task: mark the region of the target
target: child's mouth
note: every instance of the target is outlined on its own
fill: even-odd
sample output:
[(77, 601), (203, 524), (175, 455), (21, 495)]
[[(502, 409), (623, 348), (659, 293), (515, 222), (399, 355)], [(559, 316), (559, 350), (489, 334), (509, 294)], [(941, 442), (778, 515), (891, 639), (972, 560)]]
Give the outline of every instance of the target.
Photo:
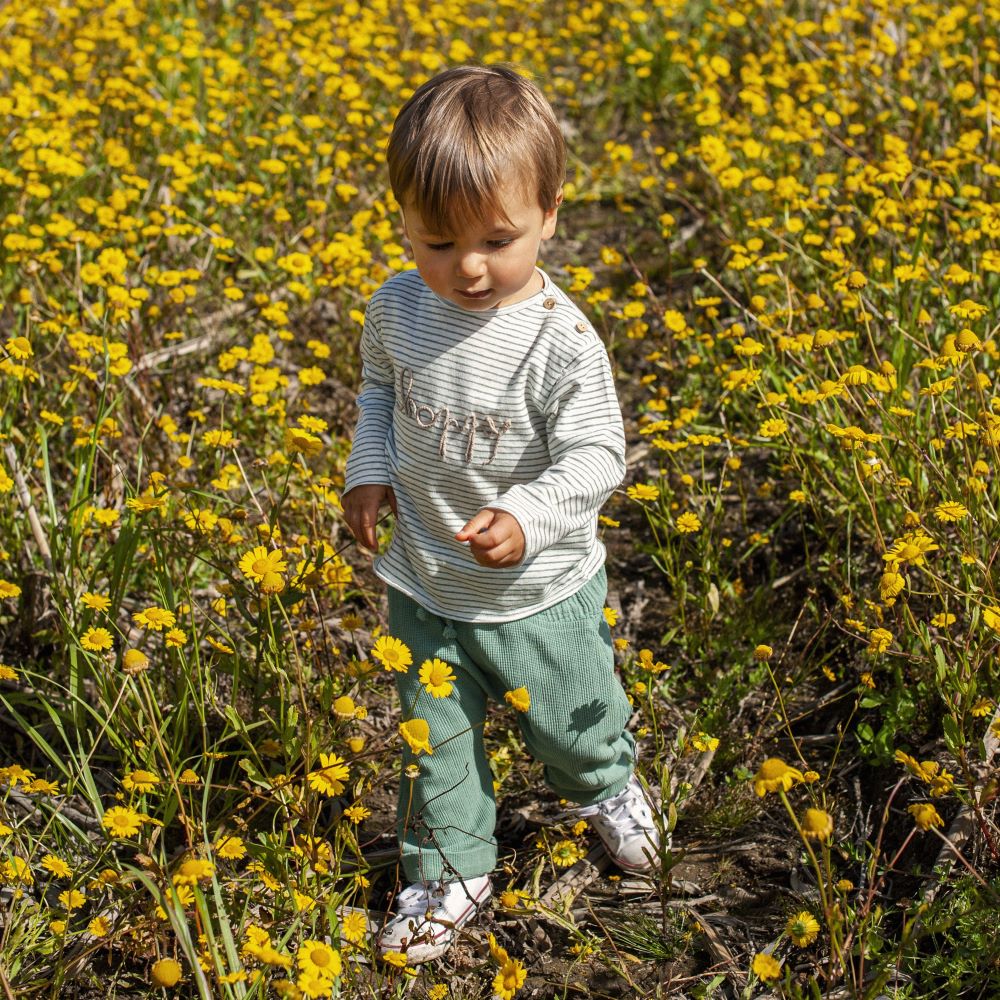
[(460, 295), (465, 298), (472, 299), (482, 299), (490, 295), (493, 289), (487, 289), (479, 292), (473, 292), (458, 290)]

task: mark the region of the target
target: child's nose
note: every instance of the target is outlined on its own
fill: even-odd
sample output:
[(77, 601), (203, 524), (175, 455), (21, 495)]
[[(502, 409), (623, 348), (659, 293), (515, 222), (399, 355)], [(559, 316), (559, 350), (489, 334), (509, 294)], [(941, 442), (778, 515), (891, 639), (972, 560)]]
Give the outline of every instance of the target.
[(482, 254), (471, 252), (460, 255), (457, 262), (457, 270), (460, 276), (467, 278), (473, 278), (478, 277), (485, 273), (485, 258)]

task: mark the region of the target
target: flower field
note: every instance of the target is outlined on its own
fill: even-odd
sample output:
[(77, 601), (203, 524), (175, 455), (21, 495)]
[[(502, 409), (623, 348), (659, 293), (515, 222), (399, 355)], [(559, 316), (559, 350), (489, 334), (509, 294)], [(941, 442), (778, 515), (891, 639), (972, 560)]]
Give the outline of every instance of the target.
[[(221, 0), (7, 0), (0, 20), (0, 997), (654, 997), (1000, 997), (1000, 833), (996, 811), (1000, 732), (1000, 492), (1000, 0), (974, 4), (676, 0), (495, 4)], [(419, 717), (402, 725), (392, 698), (392, 670), (419, 669), (429, 695), (447, 697), (449, 666), (417, 663), (385, 627), (381, 587), (341, 519), (340, 494), (355, 415), (359, 334), (369, 294), (410, 262), (385, 172), (384, 145), (395, 113), (416, 86), (450, 64), (506, 61), (535, 78), (557, 110), (570, 150), (565, 203), (542, 265), (592, 318), (612, 356), (629, 438), (629, 477), (600, 518), (609, 555), (609, 608), (645, 780), (660, 790), (674, 845), (646, 885), (595, 864), (594, 837), (551, 799), (515, 733), (532, 693), (519, 688), (492, 715), (487, 740), (502, 810), (495, 906), (447, 958), (417, 969), (375, 951), (368, 916), (388, 909), (395, 884), (393, 803), (402, 742), (430, 753), (435, 736)]]

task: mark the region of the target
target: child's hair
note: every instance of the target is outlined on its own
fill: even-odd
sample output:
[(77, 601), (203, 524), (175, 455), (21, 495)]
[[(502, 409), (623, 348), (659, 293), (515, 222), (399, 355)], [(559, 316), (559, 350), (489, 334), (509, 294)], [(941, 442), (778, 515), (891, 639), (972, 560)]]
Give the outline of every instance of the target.
[(534, 84), (506, 66), (463, 66), (446, 70), (420, 86), (397, 114), (387, 149), (390, 184), (398, 201), (412, 205), (427, 226), (442, 234), (455, 231), (464, 221), (496, 217), (509, 223), (501, 203), (501, 188), (513, 180), (546, 211), (556, 207), (565, 172), (566, 151), (563, 137), (550, 104)]

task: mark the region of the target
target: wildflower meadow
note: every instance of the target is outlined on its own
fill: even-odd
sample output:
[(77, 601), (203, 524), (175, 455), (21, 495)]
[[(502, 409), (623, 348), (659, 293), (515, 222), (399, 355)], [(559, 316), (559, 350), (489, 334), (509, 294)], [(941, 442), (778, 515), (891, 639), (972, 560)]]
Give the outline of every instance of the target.
[[(1000, 996), (998, 469), (1000, 465), (1000, 1), (598, 0), (396, 3), (385, 0), (9, 0), (0, 7), (0, 998), (394, 998), (469, 1000), (498, 997), (944, 998)], [(521, 688), (492, 710), (486, 739), (501, 811), (495, 904), (444, 959), (416, 968), (373, 944), (396, 887), (395, 798), (402, 744), (432, 754), (436, 736), (419, 715), (402, 725), (392, 694), (394, 670), (418, 670), (430, 698), (449, 696), (450, 667), (419, 662), (386, 630), (383, 589), (344, 524), (340, 502), (359, 374), (358, 341), (368, 296), (393, 273), (412, 266), (385, 171), (384, 147), (396, 110), (434, 72), (464, 62), (507, 63), (537, 80), (556, 109), (571, 151), (563, 206), (542, 265), (589, 315), (609, 349), (627, 425), (630, 473), (600, 517), (610, 583), (607, 608), (646, 783), (659, 794), (671, 840), (650, 880), (620, 873), (545, 787), (516, 730), (533, 692)]]

